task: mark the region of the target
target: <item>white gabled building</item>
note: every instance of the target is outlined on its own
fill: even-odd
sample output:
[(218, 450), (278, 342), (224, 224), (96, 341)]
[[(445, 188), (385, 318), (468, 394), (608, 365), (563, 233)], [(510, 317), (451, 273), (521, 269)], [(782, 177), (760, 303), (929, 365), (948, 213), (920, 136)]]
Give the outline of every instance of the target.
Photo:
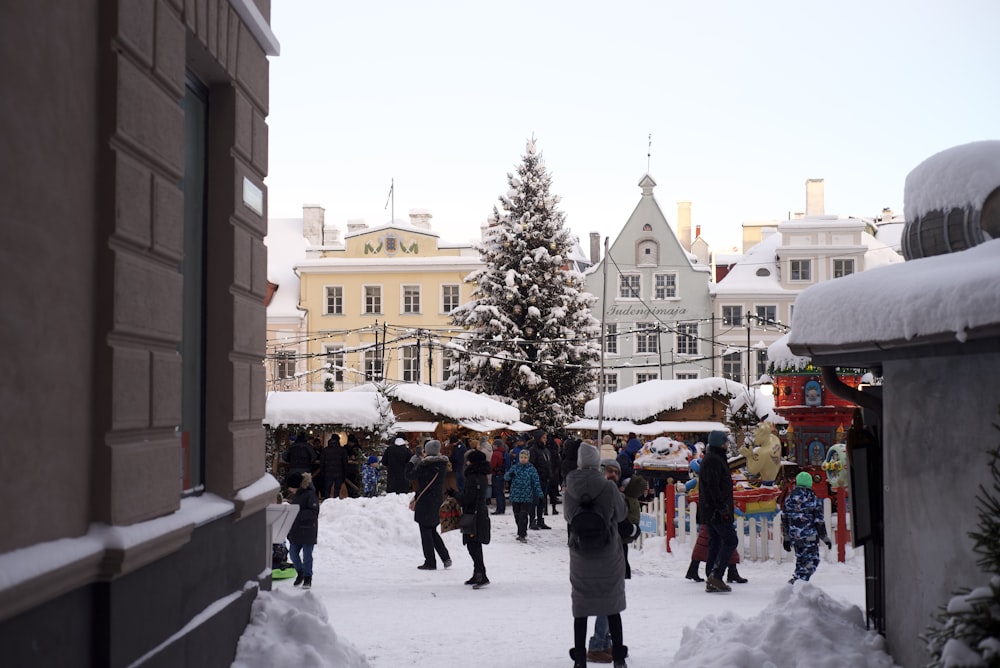
[(748, 251), (713, 288), (713, 337), (718, 347), (713, 374), (746, 383), (756, 381), (767, 369), (767, 347), (786, 332), (791, 323), (796, 297), (805, 289), (815, 284), (888, 264), (903, 262), (903, 258), (893, 249), (872, 236), (870, 223), (862, 219), (820, 215), (815, 215), (778, 223), (775, 230), (765, 230), (761, 240)]
[[(679, 240), (679, 234), (672, 229), (654, 196), (655, 181), (647, 174), (638, 183), (643, 193), (633, 212), (603, 258), (588, 270), (586, 277), (587, 290), (598, 298), (591, 310), (596, 318), (604, 317), (606, 323), (604, 389), (609, 392), (654, 379), (705, 378), (713, 375), (709, 357), (711, 353), (708, 329), (711, 307), (709, 293), (710, 267), (702, 264)], [(680, 203), (680, 217), (690, 239), (689, 203)]]

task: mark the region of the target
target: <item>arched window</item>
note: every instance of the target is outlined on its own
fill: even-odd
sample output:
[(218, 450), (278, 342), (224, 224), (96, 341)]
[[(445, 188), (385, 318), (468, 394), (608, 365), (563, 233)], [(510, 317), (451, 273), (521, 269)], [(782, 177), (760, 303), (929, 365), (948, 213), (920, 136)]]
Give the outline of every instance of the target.
[(636, 264), (642, 266), (658, 266), (659, 244), (655, 240), (649, 239), (640, 240), (636, 245)]

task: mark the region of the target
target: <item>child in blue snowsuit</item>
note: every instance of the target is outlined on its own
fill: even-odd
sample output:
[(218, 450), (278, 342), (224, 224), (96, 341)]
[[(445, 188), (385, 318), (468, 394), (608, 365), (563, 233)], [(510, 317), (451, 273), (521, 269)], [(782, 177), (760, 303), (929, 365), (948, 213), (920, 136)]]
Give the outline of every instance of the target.
[(823, 541), (830, 550), (832, 544), (826, 533), (822, 503), (812, 490), (812, 475), (804, 471), (796, 475), (796, 486), (790, 493), (783, 504), (782, 515), (782, 526), (783, 548), (787, 551), (794, 551), (797, 559), (794, 574), (789, 582), (793, 583), (798, 579), (808, 581), (820, 562), (818, 542)]
[(363, 466), (362, 477), (362, 484), (365, 497), (375, 497), (377, 490), (377, 484), (379, 475), (379, 471), (377, 467), (378, 457), (374, 455), (368, 456), (367, 463)]

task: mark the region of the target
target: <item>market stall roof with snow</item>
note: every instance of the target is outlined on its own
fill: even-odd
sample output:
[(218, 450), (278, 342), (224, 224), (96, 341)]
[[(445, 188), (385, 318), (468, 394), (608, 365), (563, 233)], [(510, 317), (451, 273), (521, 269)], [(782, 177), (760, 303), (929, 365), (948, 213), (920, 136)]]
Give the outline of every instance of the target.
[[(458, 426), (473, 432), (482, 433), (498, 430), (529, 431), (536, 427), (520, 422), (520, 412), (517, 408), (485, 396), (459, 389), (445, 390), (421, 383), (387, 385), (384, 392), (391, 401), (397, 421), (393, 428), (395, 431), (413, 433), (436, 433), (442, 424)], [(345, 393), (376, 394), (376, 386), (369, 383), (353, 388)]]
[(263, 424), (271, 429), (292, 428), (308, 425), (326, 425), (348, 429), (376, 431), (387, 422), (395, 421), (388, 402), (376, 392), (354, 394), (339, 392), (277, 392), (267, 394)]

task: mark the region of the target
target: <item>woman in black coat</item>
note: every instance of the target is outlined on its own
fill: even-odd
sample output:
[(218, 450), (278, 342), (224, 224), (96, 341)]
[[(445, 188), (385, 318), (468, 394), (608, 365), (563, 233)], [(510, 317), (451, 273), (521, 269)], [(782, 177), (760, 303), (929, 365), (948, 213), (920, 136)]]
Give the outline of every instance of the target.
[(313, 570), (313, 550), (317, 542), (318, 530), (319, 500), (313, 487), (310, 473), (290, 473), (287, 479), (290, 495), (290, 503), (298, 505), (299, 509), (287, 537), (290, 545), (289, 558), (298, 573), (293, 585), (311, 589)]
[(474, 523), (471, 528), (462, 530), (464, 543), (473, 562), (474, 572), (472, 577), (464, 583), (478, 589), (485, 587), (490, 582), (486, 575), (482, 546), (489, 543), (491, 526), (487, 504), (488, 476), (490, 472), (490, 463), (483, 452), (479, 450), (473, 450), (468, 453), (465, 474), (465, 485), (461, 500), (463, 517), (470, 516), (474, 517)]
[(443, 500), (443, 484), (449, 461), (447, 457), (440, 454), (441, 444), (436, 440), (430, 440), (425, 444), (423, 455), (415, 455), (407, 466), (406, 478), (417, 481), (416, 503), (414, 509), (414, 520), (420, 527), (421, 542), (424, 555), (424, 563), (416, 567), (421, 570), (436, 570), (435, 550), (441, 558), (445, 568), (450, 567), (452, 563), (447, 549), (437, 529), (440, 519), (439, 511)]

